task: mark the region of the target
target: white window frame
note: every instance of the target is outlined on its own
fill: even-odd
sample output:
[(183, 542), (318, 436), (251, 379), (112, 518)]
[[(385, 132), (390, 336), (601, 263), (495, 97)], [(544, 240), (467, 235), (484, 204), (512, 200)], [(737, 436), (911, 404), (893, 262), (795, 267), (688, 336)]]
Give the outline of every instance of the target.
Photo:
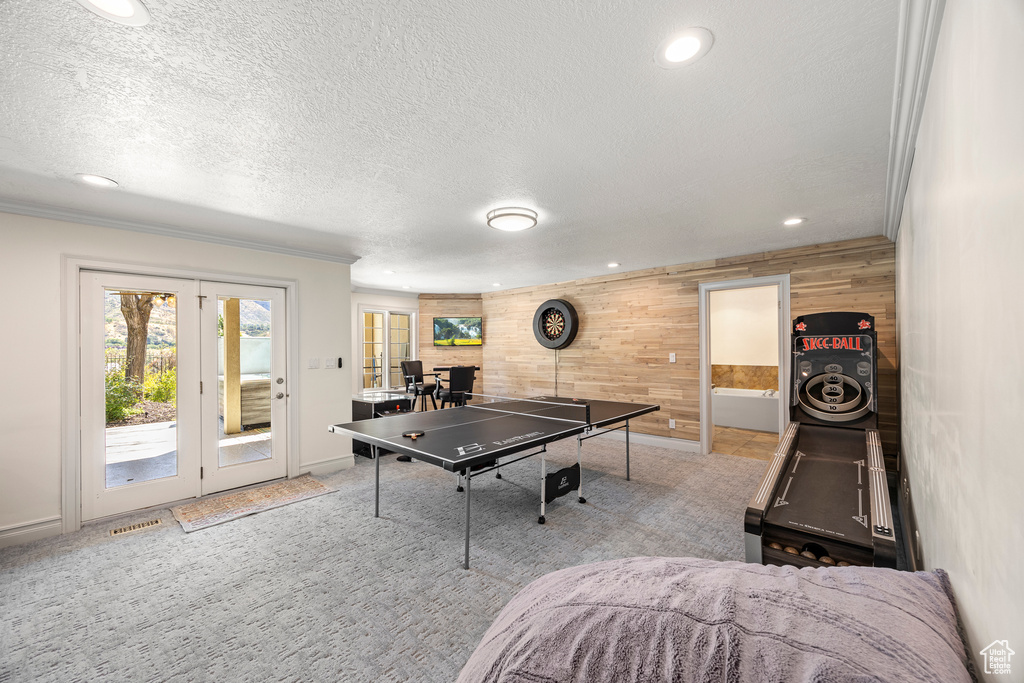
[(360, 303), (357, 307), (357, 353), (353, 355), (357, 360), (357, 381), (358, 393), (371, 393), (375, 391), (396, 390), (404, 390), (404, 385), (396, 387), (368, 388), (363, 387), (363, 351), (365, 324), (365, 313), (379, 313), (383, 315), (384, 340), (383, 344), (384, 352), (382, 360), (382, 378), (384, 366), (389, 368), (387, 375), (390, 379), (391, 321), (391, 314), (409, 315), (410, 321), (410, 361), (419, 359), (418, 332), (418, 309), (376, 305), (369, 303)]

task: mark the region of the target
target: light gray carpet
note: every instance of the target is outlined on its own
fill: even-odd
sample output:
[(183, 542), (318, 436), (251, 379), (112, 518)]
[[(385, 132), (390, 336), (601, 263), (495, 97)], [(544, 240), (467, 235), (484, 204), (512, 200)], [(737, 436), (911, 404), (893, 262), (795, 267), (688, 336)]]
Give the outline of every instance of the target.
[[(72, 534), (0, 551), (0, 682), (121, 680), (140, 681), (453, 681), (497, 612), (527, 583), (555, 569), (601, 560), (643, 555), (742, 559), (742, 515), (766, 463), (737, 456), (701, 455), (633, 444), (632, 481), (624, 480), (623, 442), (600, 437), (584, 443), (584, 506), (572, 494), (548, 505), (547, 525), (538, 525), (539, 458), (532, 458), (503, 469), (503, 481), (487, 475), (474, 479), (471, 570), (462, 570), (464, 502), (452, 475), (425, 463), (399, 463), (390, 455), (382, 460), (381, 519), (373, 519), (373, 462), (359, 457), (355, 467), (319, 479), (339, 491), (186, 535), (167, 509), (131, 515)], [(111, 539), (109, 529), (158, 517), (163, 526)], [(575, 461), (574, 441), (551, 447), (558, 466)]]

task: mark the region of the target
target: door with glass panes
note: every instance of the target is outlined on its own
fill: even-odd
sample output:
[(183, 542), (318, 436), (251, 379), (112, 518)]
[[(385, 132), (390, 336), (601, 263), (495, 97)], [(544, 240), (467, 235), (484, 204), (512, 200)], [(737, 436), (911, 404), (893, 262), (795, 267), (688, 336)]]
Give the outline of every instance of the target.
[(362, 388), (366, 390), (381, 389), (403, 389), (405, 385), (401, 370), (401, 362), (413, 359), (415, 313), (408, 311), (364, 309), (362, 313), (363, 327), (362, 345), (363, 367)]
[(286, 422), (287, 400), (284, 289), (116, 273), (84, 271), (80, 272), (82, 518), (86, 520), (190, 498), (216, 491), (286, 476)]

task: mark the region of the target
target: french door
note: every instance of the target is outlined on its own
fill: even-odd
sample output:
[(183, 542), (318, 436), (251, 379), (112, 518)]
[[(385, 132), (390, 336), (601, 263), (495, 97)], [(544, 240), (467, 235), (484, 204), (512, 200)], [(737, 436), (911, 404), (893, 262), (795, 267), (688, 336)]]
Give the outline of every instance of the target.
[(203, 451), (202, 458), (202, 494), (206, 494), (286, 476), (286, 416), (288, 389), (285, 372), (287, 355), (284, 342), (285, 310), (284, 289), (203, 281), (200, 286), (202, 342), (201, 346)]
[(286, 476), (286, 446), (287, 400), (284, 291), (277, 288), (103, 272), (80, 272), (82, 519), (88, 520)]
[(415, 311), (403, 311), (365, 308), (361, 305), (359, 309), (363, 321), (362, 344), (363, 365), (362, 382), (363, 390), (403, 388), (405, 384), (401, 369), (401, 361), (413, 360), (416, 341), (415, 333), (416, 315)]

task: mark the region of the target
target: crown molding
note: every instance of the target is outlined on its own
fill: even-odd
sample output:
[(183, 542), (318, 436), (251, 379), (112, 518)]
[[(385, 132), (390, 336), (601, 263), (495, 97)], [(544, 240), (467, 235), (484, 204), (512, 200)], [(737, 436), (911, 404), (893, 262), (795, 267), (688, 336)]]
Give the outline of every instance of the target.
[(353, 284), (350, 291), (355, 294), (362, 294), (378, 296), (396, 297), (414, 299), (419, 299), (419, 293), (406, 290), (399, 291), (367, 287)]
[(901, 0), (897, 41), (897, 53), (886, 189), (883, 235), (896, 242), (916, 146), (916, 141), (946, 0)]
[(261, 251), (351, 265), (357, 261), (359, 257), (345, 254), (333, 254), (320, 251), (307, 250), (237, 238), (192, 232), (170, 225), (123, 220), (108, 218), (93, 214), (49, 206), (24, 203), (0, 199), (0, 212), (83, 224), (188, 240)]

